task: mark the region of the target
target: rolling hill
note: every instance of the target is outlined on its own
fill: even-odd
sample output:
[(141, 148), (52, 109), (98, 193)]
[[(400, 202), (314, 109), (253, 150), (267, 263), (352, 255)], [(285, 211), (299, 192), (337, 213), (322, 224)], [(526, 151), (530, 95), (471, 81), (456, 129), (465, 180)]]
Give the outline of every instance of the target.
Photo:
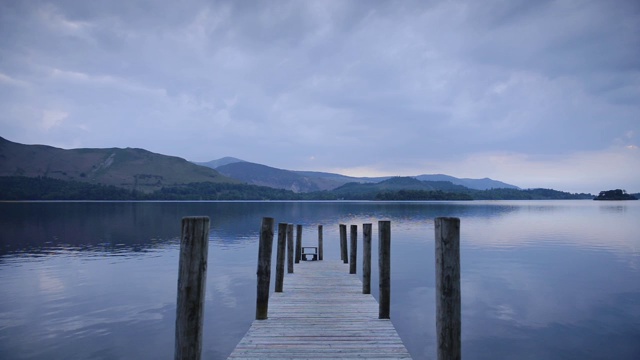
[(461, 178), (457, 178), (452, 176), (440, 174), (427, 175), (420, 175), (414, 177), (417, 179), (423, 181), (447, 181), (452, 183), (456, 185), (460, 185), (471, 189), (480, 190), (496, 189), (500, 188), (505, 189), (519, 189), (519, 187), (499, 181), (488, 178), (479, 179)]
[[(384, 177), (352, 177), (334, 173), (310, 171), (296, 171), (280, 169), (260, 164), (248, 162), (230, 157), (219, 159), (197, 164), (212, 168), (224, 175), (246, 183), (251, 184), (289, 190), (300, 193), (328, 190), (333, 190), (349, 183), (378, 183), (394, 178), (390, 176)], [(452, 176), (439, 174), (431, 175), (424, 174), (410, 177), (421, 181), (446, 182), (476, 190), (483, 190), (503, 188), (508, 189), (520, 189), (516, 186), (488, 178), (479, 179), (457, 178)]]
[(290, 190), (296, 193), (329, 190), (337, 187), (343, 184), (343, 183), (330, 180), (305, 176), (293, 171), (279, 169), (259, 164), (247, 162), (234, 162), (216, 168), (217, 171), (226, 176), (239, 180), (248, 184), (270, 187), (280, 189)]
[(469, 189), (463, 186), (453, 184), (448, 181), (422, 181), (412, 177), (394, 177), (377, 183), (349, 183), (337, 188), (331, 192), (337, 195), (342, 196), (357, 197), (361, 196), (366, 198), (382, 192), (394, 192), (402, 190), (417, 191), (435, 191), (458, 192), (467, 192)]
[[(579, 199), (594, 198), (589, 194), (571, 194), (548, 189), (533, 189), (521, 190), (511, 185), (488, 179), (459, 179), (443, 175), (424, 175), (408, 177), (358, 178), (322, 172), (284, 170), (231, 158), (226, 158), (210, 162), (205, 166), (196, 165), (181, 158), (153, 153), (143, 149), (127, 148), (115, 148), (99, 149), (91, 148), (67, 150), (43, 145), (25, 145), (12, 142), (0, 137), (0, 198), (4, 200), (335, 200), (339, 199), (360, 200), (384, 200), (419, 201), (427, 200), (518, 199)], [(220, 172), (213, 170), (210, 166), (217, 166)], [(436, 181), (424, 181), (420, 179), (431, 179)], [(461, 182), (467, 186), (454, 183)]]
[(164, 187), (197, 182), (230, 183), (239, 183), (239, 181), (224, 176), (210, 168), (194, 164), (182, 158), (158, 154), (137, 148), (75, 149), (68, 150), (42, 145), (26, 145), (15, 143), (0, 137), (0, 176), (44, 177), (68, 181), (77, 181), (95, 184), (111, 185), (121, 188), (149, 193)]
[(229, 164), (240, 162), (244, 162), (244, 160), (239, 159), (232, 157), (224, 157), (219, 159), (213, 160), (206, 162), (193, 162), (196, 164), (201, 166), (205, 166), (214, 169)]

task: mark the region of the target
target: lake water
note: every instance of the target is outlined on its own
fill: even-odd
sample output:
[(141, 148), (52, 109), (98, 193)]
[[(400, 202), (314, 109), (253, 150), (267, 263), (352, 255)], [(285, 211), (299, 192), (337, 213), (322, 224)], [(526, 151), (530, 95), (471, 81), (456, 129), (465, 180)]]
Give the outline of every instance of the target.
[[(303, 226), (303, 246), (317, 243), (317, 224), (324, 225), (325, 259), (339, 259), (338, 223), (355, 224), (373, 223), (373, 264), (377, 264), (377, 220), (390, 220), (392, 235), (391, 319), (415, 360), (435, 357), (434, 217), (453, 216), (461, 218), (463, 357), (467, 359), (640, 359), (640, 202), (552, 201), (467, 202), (68, 202), (0, 203), (0, 359), (172, 359), (173, 350), (180, 221), (183, 216), (206, 215), (211, 218), (208, 276), (204, 328), (203, 359), (225, 359), (248, 329), (254, 317), (258, 233), (262, 216)], [(374, 271), (372, 289), (377, 298), (377, 278)]]

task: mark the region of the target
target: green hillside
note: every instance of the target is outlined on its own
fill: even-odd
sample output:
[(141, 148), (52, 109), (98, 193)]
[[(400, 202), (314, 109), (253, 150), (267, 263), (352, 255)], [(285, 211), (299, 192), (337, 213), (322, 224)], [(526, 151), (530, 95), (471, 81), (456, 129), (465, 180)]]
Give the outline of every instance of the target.
[[(441, 191), (453, 193), (458, 192), (465, 192), (471, 190), (463, 186), (456, 185), (446, 181), (421, 181), (412, 177), (395, 177), (378, 183), (349, 183), (335, 189), (331, 192), (338, 196), (347, 199), (375, 199), (394, 200), (395, 198), (391, 194), (400, 191)], [(382, 198), (377, 194), (388, 194)]]
[(590, 194), (575, 194), (549, 189), (522, 189), (507, 188), (480, 190), (472, 189), (446, 181), (421, 181), (411, 177), (396, 177), (377, 183), (352, 183), (346, 184), (329, 192), (339, 198), (353, 200), (420, 200), (541, 200), (564, 199), (590, 199), (594, 197)]
[(228, 178), (209, 168), (196, 165), (181, 158), (153, 153), (146, 150), (133, 148), (75, 149), (68, 150), (42, 145), (25, 145), (12, 142), (0, 137), (0, 176), (42, 177), (68, 181), (74, 181), (115, 186), (120, 188), (148, 193), (158, 190), (164, 187), (197, 182), (230, 183), (239, 183), (238, 181)]

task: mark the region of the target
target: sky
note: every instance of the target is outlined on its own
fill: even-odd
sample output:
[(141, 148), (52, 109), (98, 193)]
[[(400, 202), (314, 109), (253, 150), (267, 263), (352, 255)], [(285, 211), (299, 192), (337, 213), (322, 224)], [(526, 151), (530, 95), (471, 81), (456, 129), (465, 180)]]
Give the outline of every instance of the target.
[(640, 1), (631, 0), (354, 1), (330, 0), (286, 1), (129, 1), (96, 0), (22, 1), (0, 0), (0, 136), (15, 142), (69, 148), (135, 147), (199, 162), (230, 156), (283, 169), (327, 171), (356, 176), (444, 174), (465, 178), (492, 178), (525, 188), (550, 188), (572, 192), (592, 192), (620, 188), (640, 193)]

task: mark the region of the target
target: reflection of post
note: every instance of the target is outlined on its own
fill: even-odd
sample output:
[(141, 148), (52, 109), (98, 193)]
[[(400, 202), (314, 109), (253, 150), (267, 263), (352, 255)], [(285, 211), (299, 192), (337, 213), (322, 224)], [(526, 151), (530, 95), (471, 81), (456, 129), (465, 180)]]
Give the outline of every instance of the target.
[(301, 259), (301, 255), (302, 251), (301, 247), (302, 245), (302, 225), (297, 225), (296, 228), (296, 248), (295, 263), (299, 263)]
[(271, 273), (271, 263), (273, 236), (274, 224), (274, 219), (272, 218), (264, 217), (262, 221), (259, 244), (258, 264), (257, 273), (257, 288), (256, 311), (256, 320), (265, 320), (268, 316), (268, 309), (269, 293)]
[(390, 221), (379, 221), (379, 282), (379, 319), (390, 319)]
[(341, 260), (343, 260), (343, 263), (348, 263), (347, 249), (346, 230), (346, 225), (344, 224), (340, 224), (339, 226), (340, 242)]
[(174, 359), (200, 359), (201, 354), (203, 321), (208, 249), (208, 238), (210, 221), (208, 217), (184, 217), (182, 221), (182, 231), (180, 249), (177, 303), (175, 330)]
[(357, 256), (357, 225), (351, 225), (350, 230), (350, 268), (349, 273), (352, 274), (356, 274)]
[(436, 319), (437, 341), (437, 359), (461, 359), (461, 300), (460, 277), (460, 218), (452, 218), (440, 217), (435, 219), (436, 291)]
[(287, 223), (279, 223), (278, 230), (277, 256), (276, 269), (276, 273), (275, 292), (283, 292), (284, 269), (285, 255), (286, 233), (287, 227)]
[(287, 247), (288, 273), (294, 273), (294, 253), (293, 232), (293, 224), (288, 224), (287, 227)]
[(319, 261), (323, 260), (323, 225), (318, 225), (318, 259)]
[(372, 224), (368, 223), (363, 225), (363, 294), (371, 294), (371, 240)]

